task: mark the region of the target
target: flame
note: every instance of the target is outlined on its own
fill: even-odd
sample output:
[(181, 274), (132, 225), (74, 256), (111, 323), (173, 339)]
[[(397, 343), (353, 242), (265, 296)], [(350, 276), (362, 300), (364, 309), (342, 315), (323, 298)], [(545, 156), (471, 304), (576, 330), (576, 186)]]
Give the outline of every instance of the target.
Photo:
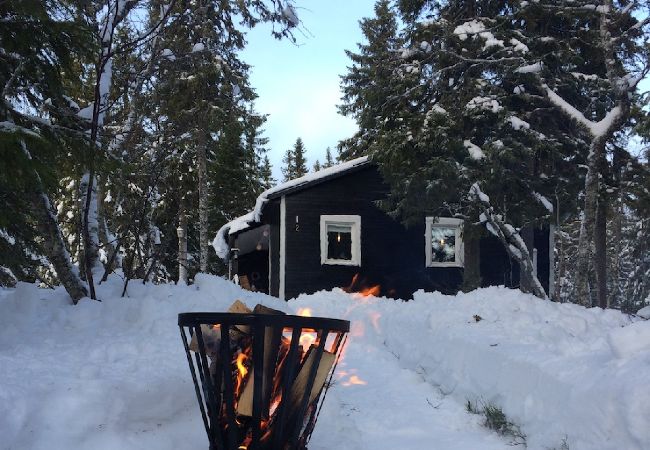
[(366, 284), (366, 280), (361, 280), (358, 273), (353, 276), (353, 277), (351, 282), (349, 286), (343, 288), (344, 292), (353, 293), (355, 298), (360, 298), (372, 296), (378, 296), (381, 292), (381, 285), (367, 286)]
[(299, 343), (305, 350), (310, 348), (310, 346), (316, 342), (317, 336), (316, 332), (314, 331), (303, 331), (301, 334), (300, 338)]
[(299, 316), (306, 317), (312, 317), (312, 309), (308, 308), (299, 308), (297, 312), (298, 317)]
[(376, 285), (368, 288), (365, 288), (357, 292), (357, 294), (361, 294), (360, 295), (365, 297), (370, 296), (378, 296), (381, 290), (381, 289), (380, 285)]
[(243, 381), (248, 373), (248, 370), (244, 364), (248, 357), (245, 352), (241, 352), (237, 357), (236, 362), (237, 370), (238, 370), (236, 379), (235, 388), (235, 393), (239, 394), (243, 384)]
[(342, 383), (343, 386), (362, 385), (367, 385), (367, 382), (363, 380), (356, 375), (351, 375), (348, 380)]

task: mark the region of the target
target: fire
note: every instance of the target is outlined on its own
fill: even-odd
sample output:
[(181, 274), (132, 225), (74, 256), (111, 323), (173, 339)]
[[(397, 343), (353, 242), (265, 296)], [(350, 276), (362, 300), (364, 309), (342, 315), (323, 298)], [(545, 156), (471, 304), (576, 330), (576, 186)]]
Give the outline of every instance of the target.
[(367, 385), (367, 382), (363, 380), (356, 375), (351, 375), (347, 381), (342, 383), (343, 386), (360, 385)]
[(366, 286), (366, 279), (361, 280), (358, 273), (353, 276), (353, 277), (351, 282), (349, 286), (342, 288), (346, 292), (355, 294), (355, 297), (360, 298), (372, 296), (378, 296), (381, 292), (381, 285)]
[(380, 285), (376, 285), (371, 287), (362, 289), (363, 290), (358, 291), (358, 294), (365, 297), (370, 296), (378, 296), (381, 290)]
[(299, 308), (297, 312), (298, 317), (299, 316), (306, 317), (312, 317), (312, 309), (308, 308)]
[(239, 393), (242, 387), (243, 381), (248, 373), (248, 370), (244, 364), (248, 357), (245, 352), (241, 352), (237, 357), (236, 361), (236, 365), (238, 370), (236, 379), (235, 390), (236, 393)]
[(357, 369), (353, 369), (348, 372), (344, 370), (339, 371), (337, 376), (341, 381), (342, 386), (348, 387), (355, 385), (367, 385), (367, 382), (354, 373)]
[(314, 344), (316, 342), (317, 336), (316, 332), (314, 331), (303, 330), (303, 331), (300, 336), (299, 343), (305, 350), (310, 348), (310, 346)]

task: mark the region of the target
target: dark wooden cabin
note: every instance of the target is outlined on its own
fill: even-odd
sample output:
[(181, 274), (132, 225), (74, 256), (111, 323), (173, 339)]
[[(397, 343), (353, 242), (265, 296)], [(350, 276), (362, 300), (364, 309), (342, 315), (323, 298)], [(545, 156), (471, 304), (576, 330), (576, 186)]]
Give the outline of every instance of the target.
[[(227, 225), (218, 233), (229, 237), (227, 257), (231, 262), (232, 272), (252, 288), (283, 299), (295, 298), (299, 294), (350, 286), (355, 278), (353, 290), (377, 285), (381, 286), (381, 294), (398, 298), (410, 298), (417, 289), (455, 293), (460, 290), (495, 285), (519, 287), (519, 270), (517, 262), (510, 259), (500, 242), (480, 226), (471, 242), (467, 242), (464, 224), (457, 218), (424, 218), (421, 224), (407, 228), (378, 209), (376, 201), (386, 197), (388, 189), (375, 165), (362, 158), (289, 182), (266, 192), (258, 202), (256, 214), (250, 214), (240, 220), (237, 226)], [(538, 277), (548, 292), (551, 259), (549, 253), (549, 234), (547, 229), (531, 230)]]

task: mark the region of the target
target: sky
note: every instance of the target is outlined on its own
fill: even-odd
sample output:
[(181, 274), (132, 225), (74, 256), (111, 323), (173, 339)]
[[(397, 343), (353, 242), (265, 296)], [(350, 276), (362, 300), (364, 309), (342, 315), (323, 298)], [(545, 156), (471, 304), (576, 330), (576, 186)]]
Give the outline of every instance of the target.
[(292, 147), (298, 137), (304, 139), (309, 169), (317, 159), (323, 162), (327, 146), (331, 147), (334, 157), (338, 141), (351, 135), (358, 129), (353, 119), (338, 115), (336, 105), (340, 103), (340, 76), (346, 73), (350, 61), (344, 50), (356, 50), (363, 37), (358, 23), (361, 18), (373, 16), (374, 0), (296, 0), (296, 11), (302, 23), (295, 33), (297, 44), (285, 40), (279, 41), (271, 38), (269, 26), (259, 26), (248, 33), (248, 45), (242, 56), (243, 60), (251, 65), (251, 83), (259, 95), (256, 105), (258, 112), (269, 115), (265, 128), (265, 135), (269, 140), (269, 157), (273, 166), (274, 177), (278, 180), (282, 179), (280, 168), (285, 151)]

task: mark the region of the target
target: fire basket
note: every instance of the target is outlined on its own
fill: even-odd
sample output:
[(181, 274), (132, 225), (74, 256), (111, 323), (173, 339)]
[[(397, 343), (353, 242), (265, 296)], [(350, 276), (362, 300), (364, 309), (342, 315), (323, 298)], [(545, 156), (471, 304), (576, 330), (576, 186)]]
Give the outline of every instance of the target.
[[(258, 305), (252, 313), (179, 313), (178, 322), (194, 385), (211, 450), (282, 450), (305, 449), (314, 427), (349, 330), (349, 321), (325, 318), (292, 316)], [(236, 302), (241, 307), (233, 310), (251, 312), (243, 304)]]

